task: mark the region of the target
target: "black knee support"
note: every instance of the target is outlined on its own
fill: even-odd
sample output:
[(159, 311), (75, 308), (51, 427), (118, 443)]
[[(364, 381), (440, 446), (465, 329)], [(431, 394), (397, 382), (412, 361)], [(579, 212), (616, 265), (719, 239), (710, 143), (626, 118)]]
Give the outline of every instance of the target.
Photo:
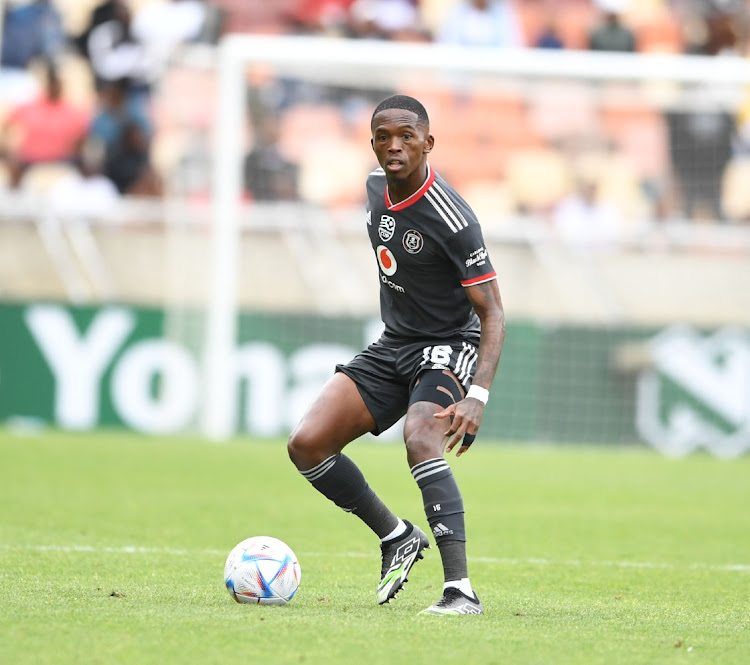
[(422, 373), (419, 377), (417, 384), (411, 393), (409, 401), (409, 405), (420, 401), (424, 401), (437, 404), (445, 408), (463, 399), (463, 394), (455, 378), (449, 372), (438, 370), (430, 370)]
[[(424, 401), (437, 404), (445, 408), (459, 401), (464, 397), (455, 378), (445, 371), (436, 370), (424, 371), (420, 376), (418, 383), (410, 395), (409, 405), (420, 401)], [(468, 448), (474, 441), (476, 435), (465, 433), (461, 445)]]

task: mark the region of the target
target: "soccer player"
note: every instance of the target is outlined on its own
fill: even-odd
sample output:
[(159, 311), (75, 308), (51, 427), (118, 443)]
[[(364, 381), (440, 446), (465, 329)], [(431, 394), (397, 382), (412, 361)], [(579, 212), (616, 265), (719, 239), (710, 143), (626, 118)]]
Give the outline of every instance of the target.
[(382, 566), (376, 601), (381, 605), (394, 598), (430, 540), (419, 527), (392, 513), (370, 487), (359, 468), (342, 451), (345, 446), (366, 433), (380, 434), (406, 414), (403, 431), (408, 465), (422, 495), (426, 517), (441, 556), (444, 573), (443, 597), (422, 612), (428, 614), (481, 614), (484, 610), (468, 578), (463, 500), (452, 471), (443, 456), (458, 446), (457, 457), (467, 452), (479, 428), (500, 357), (505, 332), (504, 313), (496, 278), (477, 219), (467, 203), (430, 167), (427, 158), (435, 143), (424, 106), (412, 97), (397, 94), (379, 103), (371, 117), (371, 144), (380, 166), (367, 179), (367, 229), (379, 268), (381, 315), (386, 328), (381, 337), (347, 364), (340, 365), (288, 439), (288, 453), (295, 466), (316, 489), (341, 508), (358, 516), (381, 540)]

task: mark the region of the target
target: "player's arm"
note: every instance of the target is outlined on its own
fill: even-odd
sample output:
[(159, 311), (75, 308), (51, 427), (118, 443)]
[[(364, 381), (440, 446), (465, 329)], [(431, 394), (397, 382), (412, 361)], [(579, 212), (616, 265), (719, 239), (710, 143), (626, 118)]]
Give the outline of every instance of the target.
[[(481, 322), (481, 333), (476, 370), (471, 384), (489, 390), (495, 377), (505, 336), (505, 317), (497, 280), (492, 280), (465, 288), (467, 295)], [(449, 438), (446, 445), (446, 452), (450, 452), (467, 434), (476, 435), (482, 420), (485, 404), (478, 399), (466, 396), (463, 400), (435, 415), (439, 417), (453, 416), (451, 424), (446, 433)], [(468, 448), (467, 442), (463, 442), (456, 456), (462, 455)]]

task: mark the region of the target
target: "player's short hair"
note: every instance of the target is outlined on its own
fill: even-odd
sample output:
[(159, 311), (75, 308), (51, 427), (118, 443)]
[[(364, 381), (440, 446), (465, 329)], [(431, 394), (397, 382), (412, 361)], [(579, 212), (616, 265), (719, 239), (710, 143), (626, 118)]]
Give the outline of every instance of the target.
[(429, 129), (429, 118), (426, 110), (422, 104), (415, 98), (405, 95), (394, 95), (385, 99), (378, 104), (373, 112), (371, 119), (371, 126), (376, 115), (383, 110), (391, 109), (395, 109), (411, 111), (417, 115), (418, 123)]

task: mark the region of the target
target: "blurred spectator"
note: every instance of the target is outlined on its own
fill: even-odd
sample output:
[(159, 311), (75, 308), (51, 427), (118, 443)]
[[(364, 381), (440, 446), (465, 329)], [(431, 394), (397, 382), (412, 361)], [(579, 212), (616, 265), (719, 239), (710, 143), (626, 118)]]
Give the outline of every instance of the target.
[(151, 85), (155, 77), (153, 65), (146, 48), (133, 34), (131, 27), (131, 13), (128, 5), (118, 1), (111, 4), (111, 18), (91, 28), (86, 44), (86, 48), (97, 88), (105, 83), (127, 78), (131, 83), (129, 97), (134, 101), (145, 107), (148, 101)]
[[(689, 21), (686, 32), (686, 52), (690, 54), (715, 55), (737, 55), (739, 38), (740, 24), (747, 21), (747, 9), (739, 0), (704, 0), (698, 3), (693, 2), (689, 7)], [(682, 8), (683, 16), (687, 8)]]
[(548, 15), (542, 26), (533, 46), (537, 48), (550, 49), (560, 49), (564, 48), (564, 44), (558, 30), (557, 18), (553, 15)]
[(117, 18), (117, 6), (125, 4), (125, 0), (105, 0), (94, 6), (91, 11), (87, 25), (81, 33), (73, 38), (73, 43), (77, 48), (81, 55), (89, 59), (88, 41), (91, 33), (95, 28), (102, 24)]
[(627, 0), (596, 0), (596, 4), (602, 14), (602, 22), (596, 25), (589, 33), (588, 44), (590, 50), (598, 51), (631, 52), (636, 51), (636, 41), (634, 32), (622, 22), (622, 13), (627, 9)]
[(710, 214), (714, 220), (724, 221), (725, 217), (721, 199), (723, 174), (731, 158), (735, 127), (734, 119), (731, 114), (717, 106), (711, 107), (709, 96), (709, 105), (703, 110), (680, 111), (670, 112), (667, 116), (669, 130), (671, 159), (677, 181), (682, 212), (689, 219), (698, 219)]
[(437, 40), (444, 43), (468, 46), (520, 47), (526, 44), (520, 19), (511, 0), (462, 0), (448, 14), (437, 36)]
[(132, 24), (132, 35), (148, 52), (153, 66), (161, 73), (168, 63), (169, 58), (177, 46), (189, 42), (194, 42), (201, 38), (207, 18), (206, 4), (201, 0), (153, 0), (141, 6), (134, 17)]
[(89, 131), (89, 135), (101, 143), (108, 152), (120, 138), (126, 126), (137, 123), (150, 138), (152, 131), (151, 119), (144, 114), (141, 107), (129, 99), (130, 80), (124, 78), (114, 81), (107, 81), (102, 84), (98, 93), (97, 107)]
[(103, 215), (119, 196), (117, 188), (103, 173), (104, 155), (104, 147), (95, 140), (89, 139), (81, 143), (73, 162), (77, 171), (62, 178), (52, 186), (49, 192), (49, 201), (52, 212), (63, 219), (70, 218), (92, 219)]
[[(687, 110), (675, 110), (667, 114), (670, 144), (670, 153), (683, 214), (689, 219), (698, 219), (708, 213), (714, 220), (725, 221), (726, 217), (722, 201), (722, 184), (725, 171), (732, 157), (737, 134), (737, 128), (734, 114), (722, 104), (720, 95), (714, 95), (711, 86), (697, 87), (686, 91), (690, 98)], [(699, 55), (720, 56), (735, 54), (736, 36), (732, 26), (731, 17), (720, 11), (707, 13), (704, 18), (705, 31), (701, 40), (690, 43), (687, 50), (691, 53)]]
[(430, 38), (422, 26), (417, 0), (355, 0), (350, 8), (350, 19), (354, 37), (362, 38), (413, 41), (426, 41)]
[(299, 167), (282, 154), (278, 146), (279, 132), (279, 123), (276, 117), (269, 114), (263, 116), (256, 131), (256, 143), (244, 159), (244, 185), (247, 192), (257, 201), (287, 201), (299, 199), (298, 187)]
[(25, 171), (32, 165), (53, 162), (68, 162), (72, 160), (79, 143), (84, 137), (89, 127), (90, 115), (87, 111), (70, 104), (64, 99), (63, 88), (55, 66), (50, 63), (45, 70), (44, 91), (39, 97), (30, 102), (19, 105), (11, 111), (5, 121), (2, 136), (11, 176), (9, 184), (13, 187), (18, 186)]
[(597, 183), (590, 178), (582, 177), (578, 181), (576, 191), (562, 199), (553, 213), (553, 224), (565, 244), (572, 250), (583, 253), (599, 252), (614, 249), (620, 238), (622, 227), (622, 215), (615, 205), (599, 198)]
[(150, 158), (150, 143), (147, 135), (138, 123), (129, 123), (123, 130), (121, 135), (108, 152), (105, 162), (104, 175), (111, 179), (121, 194), (137, 196), (161, 196), (163, 192), (163, 184), (161, 178), (152, 166)]
[(3, 67), (26, 69), (34, 58), (40, 57), (46, 60), (54, 60), (60, 55), (65, 44), (65, 37), (60, 13), (49, 0), (34, 0), (30, 2), (21, 2), (11, 3), (5, 10), (2, 35), (2, 52), (0, 63)]

